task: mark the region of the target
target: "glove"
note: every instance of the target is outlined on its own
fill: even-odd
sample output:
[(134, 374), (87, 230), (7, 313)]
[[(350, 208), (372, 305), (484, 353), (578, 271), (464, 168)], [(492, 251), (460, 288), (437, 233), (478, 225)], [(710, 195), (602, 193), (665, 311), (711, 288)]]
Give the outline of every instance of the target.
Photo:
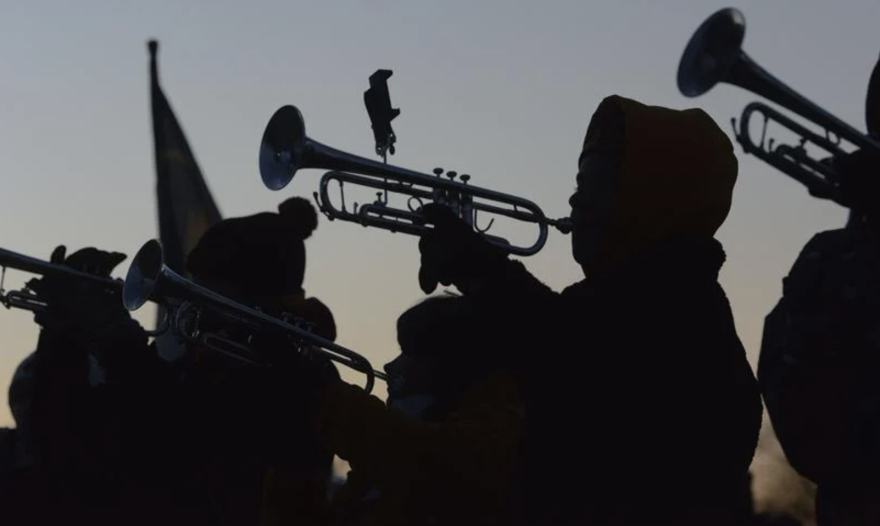
[[(101, 330), (131, 317), (124, 308), (118, 295), (108, 291), (101, 285), (86, 280), (56, 276), (45, 276), (28, 282), (27, 287), (48, 302), (48, 312), (35, 314), (35, 321), (44, 328), (56, 331), (68, 331), (77, 337), (88, 338)], [(106, 252), (91, 247), (82, 249), (65, 258), (66, 249), (62, 244), (53, 251), (50, 262), (101, 277), (109, 278), (111, 272), (127, 257), (124, 253)]]
[(419, 245), (421, 256), (421, 267), (419, 273), (419, 284), (425, 294), (431, 294), (440, 283), (445, 286), (454, 285), (463, 291), (477, 281), (488, 275), (508, 257), (503, 251), (490, 243), (463, 221), (455, 216), (447, 206), (436, 204), (430, 204), (422, 207), (422, 213), (427, 221), (434, 225), (432, 231), (421, 238)]

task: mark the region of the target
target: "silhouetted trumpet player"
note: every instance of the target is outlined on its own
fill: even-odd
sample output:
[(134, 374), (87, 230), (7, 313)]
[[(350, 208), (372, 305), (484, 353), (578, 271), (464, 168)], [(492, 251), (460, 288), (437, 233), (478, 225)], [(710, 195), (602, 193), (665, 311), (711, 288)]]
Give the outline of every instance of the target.
[[(110, 274), (126, 255), (87, 247), (66, 257), (62, 245), (53, 252), (49, 263), (5, 251), (1, 264), (44, 275), (28, 282), (24, 291), (7, 296), (10, 305), (32, 310), (41, 329), (36, 351), (21, 363), (10, 387), (10, 403), (16, 422), (16, 467), (4, 485), (4, 520), (12, 524), (50, 523), (65, 520), (87, 519), (90, 524), (113, 524), (123, 519), (144, 495), (139, 486), (119, 482), (148, 478), (150, 471), (141, 469), (157, 460), (143, 444), (152, 441), (154, 426), (138, 422), (151, 411), (150, 386), (158, 383), (153, 376), (160, 363), (147, 344), (147, 334), (121, 305), (121, 282), (110, 279)], [(92, 496), (99, 495), (108, 501), (96, 509)], [(136, 479), (129, 478), (134, 471), (139, 475)]]
[[(70, 443), (91, 445), (81, 451), (65, 446), (63, 455), (51, 453), (52, 474), (60, 470), (66, 477), (41, 476), (38, 480), (58, 483), (29, 492), (57, 505), (36, 510), (63, 513), (66, 517), (93, 516), (91, 522), (158, 524), (253, 524), (259, 517), (263, 479), (268, 468), (279, 469), (284, 477), (291, 471), (327, 478), (333, 457), (303, 442), (290, 441), (293, 432), (281, 434), (279, 425), (296, 426), (281, 417), (290, 414), (279, 409), (292, 393), (276, 389), (291, 382), (299, 386), (311, 382), (261, 368), (235, 366), (239, 361), (224, 361), (197, 344), (189, 346), (192, 352), (172, 368), (160, 362), (143, 329), (131, 321), (114, 284), (110, 293), (97, 296), (101, 301), (83, 304), (83, 299), (59, 293), (83, 281), (66, 279), (50, 280), (53, 285), (34, 283), (31, 287), (48, 304), (52, 322), (62, 313), (63, 330), (43, 331), (41, 341), (51, 336), (64, 340), (50, 349), (67, 363), (81, 358), (80, 346), (96, 351), (94, 337), (82, 346), (78, 335), (93, 336), (88, 327), (122, 329), (123, 340), (99, 341), (116, 360), (142, 358), (137, 366), (125, 368), (136, 376), (112, 378), (107, 397), (73, 396), (87, 390), (87, 367), (54, 367), (51, 374), (19, 375), (27, 384), (51, 385), (52, 390), (36, 389), (69, 409), (62, 415), (86, 427), (81, 439)], [(283, 214), (265, 214), (223, 221), (205, 234), (189, 257), (188, 270), (201, 282), (248, 301), (259, 301), (261, 307), (274, 315), (276, 308), (309, 322), (311, 332), (335, 339), (335, 323), (329, 310), (318, 300), (305, 297), (302, 285), (305, 263), (304, 240), (317, 225), (317, 213), (307, 201), (294, 199), (282, 204)], [(261, 334), (252, 342), (239, 340), (242, 326), (205, 311), (199, 321), (199, 329), (224, 337), (214, 343), (252, 344), (255, 350), (274, 335)], [(70, 257), (75, 269), (114, 267), (125, 256), (86, 250), (87, 261), (77, 267), (77, 253)], [(106, 494), (113, 504), (99, 507), (75, 491), (60, 492), (72, 485), (91, 494)], [(96, 478), (93, 482), (77, 476), (78, 470), (62, 462), (66, 458), (82, 462)], [(53, 423), (53, 434), (44, 432), (42, 423), (37, 433), (42, 437), (63, 437), (62, 426)], [(106, 320), (92, 323), (95, 314), (112, 313), (123, 321)], [(187, 312), (177, 312), (171, 327), (188, 323)], [(107, 286), (109, 269), (99, 278), (84, 281)], [(65, 385), (73, 385), (62, 399), (50, 397)], [(239, 272), (237, 265), (248, 265), (259, 264), (258, 271)], [(328, 363), (319, 370), (336, 378), (336, 370)], [(46, 409), (33, 410), (30, 414), (50, 415)], [(79, 303), (83, 310), (62, 309)], [(42, 343), (37, 355), (45, 355)], [(45, 408), (47, 403), (29, 404)]]
[[(514, 519), (523, 524), (564, 523), (573, 515), (601, 524), (640, 524), (659, 520), (671, 524), (704, 524), (707, 516), (733, 522), (739, 490), (756, 448), (762, 412), (759, 390), (734, 326), (733, 315), (717, 277), (726, 255), (714, 235), (729, 213), (738, 166), (731, 142), (706, 113), (697, 109), (677, 110), (647, 105), (615, 95), (602, 100), (590, 121), (578, 163), (577, 190), (571, 197), (572, 253), (587, 278), (557, 294), (440, 207), (427, 207), (436, 228), (419, 242), (423, 261), (418, 277), (425, 293), (439, 285), (453, 284), (486, 312), (504, 321), (506, 330), (497, 334), (518, 371), (526, 403), (526, 427), (516, 493)], [(571, 472), (589, 477), (581, 483), (553, 484), (549, 481), (571, 480)], [(670, 472), (675, 474), (676, 484), (667, 483)]]
[(496, 344), (494, 323), (473, 309), (468, 299), (456, 296), (431, 297), (406, 310), (396, 321), (400, 355), (384, 366), (389, 376), (387, 405), (362, 390), (338, 380), (323, 384), (318, 399), (305, 399), (306, 403), (316, 403), (314, 424), (301, 428), (303, 433), (314, 431), (319, 440), (352, 466), (346, 482), (330, 503), (303, 484), (278, 484), (271, 495), (274, 508), (266, 512), (264, 526), (303, 524), (326, 526), (333, 524), (391, 525), (502, 525), (508, 519), (510, 496), (524, 414), (519, 386), (504, 355), (510, 350)]
[(133, 260), (126, 279), (124, 297), (128, 309), (136, 309), (149, 300), (173, 298), (184, 301), (172, 315), (172, 329), (185, 340), (188, 349), (186, 375), (179, 390), (182, 440), (196, 448), (191, 459), (227, 523), (247, 525), (259, 520), (264, 494), (274, 486), (292, 480), (327, 488), (334, 456), (303, 428), (314, 419), (305, 409), (316, 395), (316, 386), (339, 378), (334, 360), (367, 374), (369, 391), (374, 377), (383, 377), (363, 357), (334, 343), (337, 330), (332, 312), (320, 299), (306, 296), (303, 286), (306, 267), (305, 241), (318, 225), (317, 211), (309, 201), (296, 197), (281, 203), (278, 212), (226, 219), (210, 227), (187, 257), (186, 268), (193, 278), (191, 282), (163, 267), (161, 244), (149, 241)]
[[(152, 239), (141, 248), (131, 266), (126, 279), (123, 300), (127, 310), (137, 310), (149, 301), (162, 303), (171, 298), (184, 302), (174, 309), (172, 327), (176, 334), (195, 349), (222, 354), (253, 365), (271, 365), (272, 357), (262, 355), (249, 344), (254, 333), (264, 332), (284, 335), (304, 351), (321, 353), (366, 375), (366, 391), (371, 392), (376, 377), (384, 379), (384, 374), (374, 370), (367, 360), (355, 352), (336, 344), (322, 334), (331, 334), (335, 339), (335, 326), (324, 325), (320, 333), (311, 330), (315, 323), (298, 315), (300, 310), (327, 321), (330, 314), (317, 299), (301, 297), (302, 291), (288, 291), (287, 285), (273, 282), (270, 290), (256, 289), (255, 279), (237, 278), (232, 281), (216, 281), (211, 269), (218, 267), (225, 273), (227, 268), (246, 267), (255, 255), (267, 251), (265, 239), (254, 234), (250, 245), (243, 241), (241, 250), (223, 256), (223, 261), (206, 263), (197, 257), (200, 252), (194, 250), (190, 265), (196, 275), (205, 277), (190, 281), (168, 269), (164, 264), (161, 243)], [(236, 229), (238, 223), (225, 223), (210, 232), (222, 232), (204, 237), (206, 243), (213, 239), (246, 239)], [(287, 221), (287, 215), (300, 212), (284, 211), (311, 207), (309, 202), (301, 198), (291, 198), (281, 206), (282, 213), (277, 215), (260, 214), (254, 217), (281, 217), (280, 221)], [(284, 226), (288, 231), (279, 234), (297, 235), (294, 227)], [(228, 337), (232, 326), (234, 337)], [(198, 283), (210, 283), (209, 288)], [(276, 233), (269, 229), (265, 235)], [(283, 256), (272, 254), (276, 259)], [(229, 296), (245, 299), (236, 300)]]
[[(880, 341), (876, 320), (880, 313), (880, 246), (877, 226), (880, 207), (880, 62), (874, 67), (869, 84), (865, 111), (868, 134), (860, 132), (800, 95), (761, 68), (741, 50), (745, 27), (744, 15), (737, 9), (722, 9), (707, 19), (696, 32), (683, 55), (679, 73), (679, 87), (686, 96), (700, 95), (719, 82), (727, 82), (766, 97), (830, 132), (829, 136), (818, 135), (761, 102), (746, 106), (737, 136), (745, 151), (753, 154), (806, 185), (813, 196), (832, 200), (850, 210), (850, 220), (846, 228), (819, 233), (806, 244), (783, 283), (783, 296), (765, 321), (758, 373), (768, 411), (783, 450), (795, 470), (819, 485), (816, 502), (819, 526), (880, 524), (880, 483), (880, 390), (875, 386), (880, 367)], [(803, 144), (796, 146), (752, 141), (748, 134), (748, 116), (757, 111), (830, 153), (827, 159), (811, 159)], [(856, 151), (845, 151), (830, 135), (854, 144)]]
[[(0, 268), (3, 272), (0, 276), (0, 304), (6, 307), (33, 311), (37, 316), (37, 321), (50, 310), (49, 299), (39, 292), (41, 279), (30, 280), (22, 290), (6, 291), (3, 286), (6, 269), (9, 268), (42, 276), (56, 281), (63, 280), (69, 283), (79, 283), (82, 290), (93, 290), (100, 291), (108, 297), (121, 301), (124, 283), (121, 279), (109, 278), (109, 272), (125, 259), (124, 254), (114, 252), (102, 259), (104, 252), (91, 247), (83, 249), (70, 257), (70, 266), (65, 260), (66, 247), (58, 246), (48, 262), (9, 250), (0, 248)], [(156, 330), (147, 333), (151, 336), (164, 332), (168, 327), (166, 322)]]

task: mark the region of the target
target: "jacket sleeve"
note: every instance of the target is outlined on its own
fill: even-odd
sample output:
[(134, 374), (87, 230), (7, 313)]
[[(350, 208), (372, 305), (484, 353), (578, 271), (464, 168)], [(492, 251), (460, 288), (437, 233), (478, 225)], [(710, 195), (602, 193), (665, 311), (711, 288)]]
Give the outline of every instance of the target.
[(340, 382), (330, 387), (324, 396), (320, 422), (320, 432), (332, 450), (375, 484), (381, 490), (385, 488), (440, 483), (443, 490), (482, 495), (487, 499), (506, 486), (518, 444), (522, 413), (514, 380), (510, 376), (502, 375), (486, 383), (479, 394), (479, 401), (437, 425), (415, 421), (391, 410), (377, 397), (367, 394), (358, 387)]
[(520, 308), (531, 305), (541, 305), (554, 300), (559, 295), (531, 274), (520, 261), (505, 258), (492, 265), (492, 272), (486, 273), (483, 277), (464, 286), (463, 293), (473, 300), (495, 307), (503, 308), (510, 305)]
[[(520, 261), (505, 258), (493, 265), (493, 270), (460, 290), (473, 304), (485, 333), (494, 335), (494, 347), (501, 349), (505, 349), (513, 356), (524, 357), (520, 362), (525, 363), (528, 351), (544, 345), (546, 334), (561, 319), (558, 310), (561, 306), (561, 294), (556, 292), (532, 275)], [(510, 327), (516, 327), (517, 331), (511, 331)]]

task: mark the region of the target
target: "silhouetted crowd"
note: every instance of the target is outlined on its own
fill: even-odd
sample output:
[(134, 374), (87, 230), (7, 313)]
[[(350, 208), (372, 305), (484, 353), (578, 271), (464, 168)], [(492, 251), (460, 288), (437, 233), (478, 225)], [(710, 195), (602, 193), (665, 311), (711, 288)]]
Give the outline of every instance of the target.
[[(649, 524), (734, 526), (799, 523), (791, 518), (755, 514), (749, 472), (762, 422), (762, 394), (783, 449), (795, 469), (818, 485), (817, 509), (821, 526), (880, 524), (880, 390), (876, 378), (880, 365), (880, 264), (874, 204), (862, 182), (849, 226), (817, 235), (804, 249), (786, 280), (783, 297), (767, 319), (757, 378), (748, 363), (719, 274), (727, 257), (716, 235), (730, 211), (739, 166), (731, 141), (702, 109), (673, 110), (611, 95), (597, 107), (586, 132), (571, 199), (572, 254), (586, 278), (557, 293), (442, 205), (430, 204), (421, 210), (435, 227), (420, 240), (419, 283), (427, 297), (401, 314), (396, 323), (400, 354), (384, 367), (389, 397), (384, 401), (341, 379), (337, 365), (327, 354), (274, 327), (254, 328), (221, 311), (200, 310), (197, 335), (178, 359), (166, 360), (115, 294), (86, 281), (46, 275), (27, 284), (49, 307), (34, 317), (41, 330), (35, 351), (18, 366), (8, 393), (16, 427), (0, 434), (0, 518), (3, 524), (356, 525)], [(304, 290), (306, 242), (319, 223), (312, 203), (296, 196), (284, 202), (277, 212), (227, 219), (210, 228), (187, 258), (186, 270), (193, 283), (334, 342), (338, 331), (330, 308)], [(80, 271), (108, 277), (126, 256), (89, 247), (67, 255), (60, 246), (50, 260)], [(852, 180), (865, 181), (880, 167), (876, 158), (860, 151), (840, 164)], [(333, 476), (334, 455), (352, 468), (341, 485)], [(439, 285), (456, 287), (458, 294), (433, 295)]]

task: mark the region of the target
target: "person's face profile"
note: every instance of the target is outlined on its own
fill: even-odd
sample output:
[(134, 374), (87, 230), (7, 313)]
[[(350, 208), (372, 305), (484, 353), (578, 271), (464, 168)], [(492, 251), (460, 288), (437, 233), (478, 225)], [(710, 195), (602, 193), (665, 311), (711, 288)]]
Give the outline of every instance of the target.
[(431, 361), (402, 354), (382, 367), (388, 376), (387, 389), (389, 400), (415, 395), (431, 394), (436, 372), (436, 368)]
[(619, 163), (609, 154), (600, 151), (584, 152), (580, 160), (579, 169), (576, 179), (576, 189), (570, 199), (572, 228), (572, 252), (575, 260), (583, 266), (587, 265), (598, 257), (604, 235), (607, 231), (617, 203), (619, 193), (620, 175)]

